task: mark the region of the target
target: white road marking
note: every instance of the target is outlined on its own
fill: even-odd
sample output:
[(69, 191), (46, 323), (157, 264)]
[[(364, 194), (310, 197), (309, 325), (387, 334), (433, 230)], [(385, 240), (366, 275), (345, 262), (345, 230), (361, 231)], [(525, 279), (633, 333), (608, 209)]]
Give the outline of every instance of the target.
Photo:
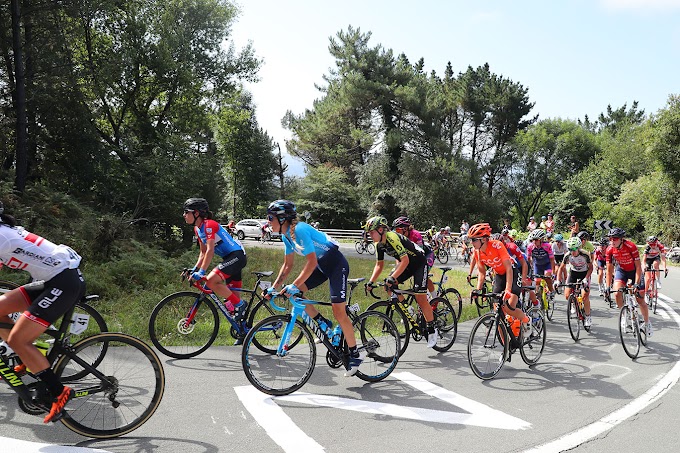
[[(561, 452), (572, 449), (597, 436), (609, 430), (639, 412), (659, 399), (677, 383), (680, 378), (680, 362), (676, 362), (675, 366), (667, 373), (651, 388), (643, 394), (618, 410), (590, 425), (560, 437), (550, 442), (540, 445), (525, 451), (533, 453)], [(680, 327), (680, 316), (660, 299), (659, 304), (666, 310)], [(665, 300), (671, 300), (667, 297), (659, 294), (659, 298)]]
[(105, 450), (89, 448), (69, 446), (62, 446), (44, 443), (40, 443), (25, 441), (2, 437), (0, 437), (0, 444), (9, 451), (25, 453), (43, 453), (47, 452), (52, 453), (111, 453)]
[(310, 451), (315, 452), (325, 450), (321, 446), (303, 432), (284, 412), (275, 402), (284, 401), (339, 409), (435, 423), (458, 424), (509, 430), (522, 430), (530, 428), (532, 424), (433, 384), (411, 373), (402, 372), (391, 374), (396, 378), (424, 393), (462, 409), (467, 412), (443, 411), (392, 404), (358, 400), (333, 396), (296, 392), (290, 395), (274, 397), (262, 393), (251, 386), (242, 386), (234, 388), (240, 400), (258, 423), (275, 442), (286, 452)]

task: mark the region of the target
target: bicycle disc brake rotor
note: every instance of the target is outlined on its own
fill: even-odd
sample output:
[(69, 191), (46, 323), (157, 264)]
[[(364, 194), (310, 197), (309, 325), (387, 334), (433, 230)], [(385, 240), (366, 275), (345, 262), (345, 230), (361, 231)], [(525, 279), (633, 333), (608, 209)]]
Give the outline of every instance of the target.
[(178, 331), (183, 334), (189, 334), (193, 332), (195, 326), (195, 322), (188, 323), (186, 318), (183, 318), (178, 322), (177, 327)]

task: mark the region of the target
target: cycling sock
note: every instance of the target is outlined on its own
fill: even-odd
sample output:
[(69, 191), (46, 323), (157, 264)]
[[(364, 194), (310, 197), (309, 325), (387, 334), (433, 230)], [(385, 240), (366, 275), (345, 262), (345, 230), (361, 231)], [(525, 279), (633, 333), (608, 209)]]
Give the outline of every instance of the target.
[(47, 368), (35, 374), (35, 376), (45, 383), (50, 393), (54, 397), (59, 396), (62, 392), (64, 387), (51, 368)]
[(435, 333), (435, 329), (434, 320), (433, 321), (427, 322), (426, 325), (427, 332), (428, 334), (432, 334)]
[[(232, 292), (230, 296), (227, 299), (228, 303), (225, 304), (230, 311), (233, 311), (234, 307), (239, 304), (241, 300), (238, 295), (235, 294), (237, 293)], [(231, 304), (231, 307), (228, 306)]]
[(354, 347), (350, 347), (349, 350), (350, 356), (353, 357), (358, 357), (359, 355), (358, 349), (356, 345)]

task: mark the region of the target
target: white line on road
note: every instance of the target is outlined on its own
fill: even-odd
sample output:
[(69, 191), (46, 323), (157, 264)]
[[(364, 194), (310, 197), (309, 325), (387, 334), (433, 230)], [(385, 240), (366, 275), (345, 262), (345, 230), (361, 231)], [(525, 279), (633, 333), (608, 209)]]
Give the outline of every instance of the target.
[(69, 446), (62, 446), (50, 444), (25, 441), (8, 438), (4, 437), (0, 437), (0, 444), (8, 451), (27, 453), (43, 453), (47, 452), (52, 453), (110, 453), (105, 450), (89, 448)]
[[(537, 453), (560, 452), (572, 449), (597, 436), (611, 429), (659, 399), (680, 380), (680, 362), (676, 362), (675, 366), (651, 388), (643, 394), (618, 410), (590, 425), (567, 434), (552, 441), (525, 451), (531, 453)], [(680, 327), (680, 316), (664, 302), (660, 300), (659, 304), (668, 311), (668, 312)], [(659, 298), (665, 300), (672, 300), (660, 294)]]

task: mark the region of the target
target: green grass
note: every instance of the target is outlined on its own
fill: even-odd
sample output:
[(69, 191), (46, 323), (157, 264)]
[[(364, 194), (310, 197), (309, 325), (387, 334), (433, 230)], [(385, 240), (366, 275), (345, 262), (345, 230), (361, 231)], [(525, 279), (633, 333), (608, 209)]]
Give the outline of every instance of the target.
[[(131, 241), (128, 252), (118, 259), (104, 263), (84, 263), (83, 268), (89, 294), (99, 294), (102, 298), (93, 304), (105, 319), (110, 331), (121, 331), (149, 341), (148, 322), (152, 310), (161, 299), (172, 293), (190, 289), (188, 283), (182, 283), (179, 274), (184, 267), (192, 267), (197, 258), (197, 252), (193, 249), (176, 258), (169, 258), (161, 252)], [(243, 287), (251, 290), (257, 280), (251, 271), (274, 271), (268, 280), (274, 281), (284, 258), (281, 249), (246, 246), (248, 264), (243, 273)], [(461, 321), (477, 317), (476, 307), (469, 305), (469, 286), (465, 280), (466, 272), (454, 270), (447, 273), (448, 281), (444, 287), (454, 287), (462, 293), (464, 310)], [(350, 266), (350, 278), (370, 277), (375, 261), (370, 259), (348, 258)], [(353, 294), (351, 303), (359, 303), (362, 311), (376, 300), (365, 294), (363, 284), (359, 284)], [(306, 293), (306, 297), (314, 300), (329, 301), (329, 288), (326, 282), (319, 287)], [(0, 279), (23, 283), (27, 282), (27, 274), (0, 269)], [(234, 341), (229, 334), (229, 324), (221, 317), (221, 331), (216, 344), (230, 344)], [(289, 278), (291, 282), (304, 266), (304, 258), (296, 255), (294, 267)], [(332, 318), (331, 307), (319, 307), (324, 316)], [(433, 280), (438, 281), (442, 272), (435, 266)], [(382, 277), (386, 277), (392, 265), (388, 262)], [(375, 294), (384, 294), (379, 287)]]

